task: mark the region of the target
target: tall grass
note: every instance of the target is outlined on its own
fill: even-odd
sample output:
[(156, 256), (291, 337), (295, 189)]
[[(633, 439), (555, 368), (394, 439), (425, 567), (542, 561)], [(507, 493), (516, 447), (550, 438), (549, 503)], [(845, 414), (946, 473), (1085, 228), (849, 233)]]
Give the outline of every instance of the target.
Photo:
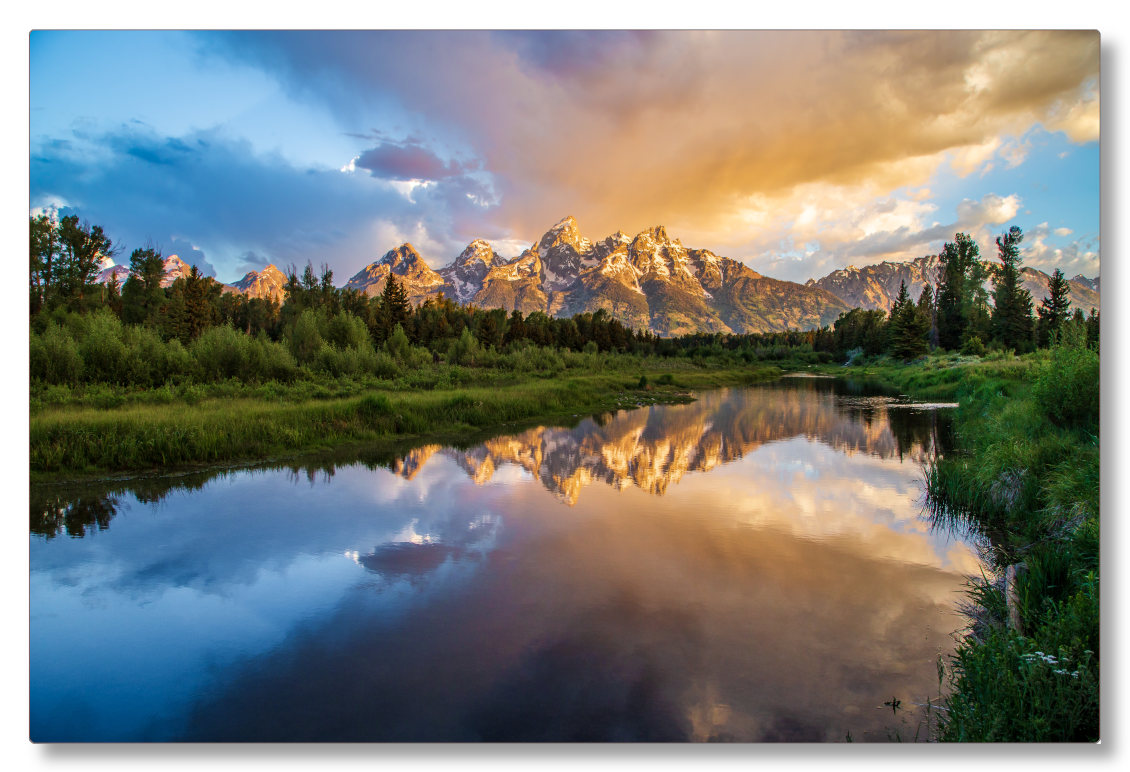
[(1099, 409), (1098, 354), (1085, 348), (1065, 346), (1020, 357), (1003, 352), (988, 361), (931, 357), (918, 365), (902, 367), (873, 362), (868, 369), (915, 396), (958, 400), (955, 422), (958, 451), (935, 461), (926, 469), (927, 505), (936, 524), (958, 521), (988, 537), (987, 570), (1001, 578), (1007, 566), (1018, 565), (1016, 591), (1020, 628), (1011, 627), (1000, 582), (978, 581), (971, 583), (971, 626), (948, 669), (950, 691), (938, 729), (940, 739), (954, 741), (1096, 741), (1099, 736)]
[[(586, 375), (565, 380), (527, 379), (512, 384), (425, 391), (360, 391), (358, 396), (298, 402), (216, 398), (174, 410), (155, 404), (129, 404), (110, 410), (85, 407), (43, 410), (32, 416), (30, 431), (31, 470), (38, 474), (85, 473), (262, 458), (281, 453), (319, 449), (346, 443), (383, 440), (428, 434), (462, 434), (505, 423), (610, 405), (617, 392), (637, 388), (637, 381), (613, 375)], [(682, 374), (657, 394), (666, 399), (681, 399), (682, 388), (746, 383), (780, 374), (774, 369)]]

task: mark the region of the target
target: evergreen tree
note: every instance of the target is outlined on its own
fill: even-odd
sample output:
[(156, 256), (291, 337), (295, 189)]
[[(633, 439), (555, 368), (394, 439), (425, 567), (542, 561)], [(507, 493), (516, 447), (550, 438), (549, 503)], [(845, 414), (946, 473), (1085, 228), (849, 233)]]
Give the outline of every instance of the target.
[(917, 310), (926, 322), (926, 340), (928, 345), (937, 346), (936, 329), (936, 310), (933, 289), (930, 283), (926, 282), (924, 286), (917, 303)]
[(991, 318), (992, 338), (1020, 352), (1031, 350), (1033, 343), (1032, 299), (1030, 293), (1021, 286), (1019, 245), (1024, 237), (1019, 227), (1013, 226), (1008, 233), (996, 239), (1000, 263), (993, 271), (993, 293), (994, 307)]
[(927, 352), (928, 318), (910, 298), (904, 280), (900, 285), (900, 291), (892, 308), (888, 331), (889, 352), (894, 357), (905, 360), (914, 359)]
[(936, 309), (938, 344), (949, 351), (960, 348), (970, 326), (978, 299), (978, 290), (983, 295), (984, 277), (977, 244), (965, 233), (956, 233), (954, 242), (946, 243), (940, 256), (941, 269), (936, 297)]
[(121, 317), (123, 306), (121, 292), (121, 285), (116, 273), (112, 273), (104, 288), (104, 302), (116, 316)]
[(1100, 328), (1099, 319), (1099, 315), (1093, 307), (1086, 321), (1087, 341), (1089, 346), (1098, 349)]
[(130, 256), (130, 272), (122, 291), (122, 318), (124, 322), (156, 324), (159, 318), (160, 309), (167, 301), (166, 293), (161, 284), (165, 277), (164, 260), (160, 249), (148, 244), (143, 248), (135, 249)]
[(500, 339), (497, 320), (495, 318), (494, 314), (486, 313), (479, 325), (476, 336), (481, 344), (484, 348), (489, 346), (496, 345)]
[[(1053, 273), (1048, 286), (1048, 295), (1044, 297), (1040, 306), (1037, 310), (1038, 320), (1037, 324), (1038, 344), (1041, 348), (1048, 348), (1060, 333), (1063, 325), (1069, 317), (1070, 310), (1069, 291), (1068, 284), (1062, 272), (1057, 268)], [(1083, 316), (1080, 309), (1078, 316)]]
[(379, 329), (381, 333), (381, 342), (389, 335), (394, 327), (398, 324), (405, 328), (411, 313), (411, 305), (406, 292), (390, 271), (386, 281), (381, 300)]

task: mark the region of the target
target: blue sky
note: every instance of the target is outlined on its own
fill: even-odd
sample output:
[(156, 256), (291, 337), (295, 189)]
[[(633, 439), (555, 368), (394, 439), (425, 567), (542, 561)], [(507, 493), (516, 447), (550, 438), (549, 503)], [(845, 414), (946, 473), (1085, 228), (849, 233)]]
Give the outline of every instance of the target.
[(339, 283), (393, 247), (410, 240), (435, 268), (449, 263), (472, 238), (488, 238), (503, 255), (514, 255), (568, 213), (592, 239), (662, 224), (685, 243), (739, 259), (770, 276), (801, 281), (840, 267), (937, 253), (948, 230), (972, 232), (991, 256), (992, 236), (1015, 224), (1029, 233), (1025, 260), (1036, 267), (1095, 276), (1099, 268), (1098, 37), (1087, 33), (290, 33), (34, 32), (31, 37), (31, 210), (53, 206), (101, 225), (129, 251), (150, 238), (228, 283), (268, 264), (329, 263)]

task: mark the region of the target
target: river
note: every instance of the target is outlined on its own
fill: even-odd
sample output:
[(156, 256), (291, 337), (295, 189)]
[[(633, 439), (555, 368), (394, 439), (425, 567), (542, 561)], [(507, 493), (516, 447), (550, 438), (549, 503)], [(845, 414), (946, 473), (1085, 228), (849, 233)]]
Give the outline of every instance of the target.
[(975, 548), (960, 534), (931, 528), (920, 510), (922, 462), (948, 445), (948, 408), (915, 404), (875, 386), (833, 379), (792, 377), (757, 386), (700, 392), (690, 405), (644, 405), (548, 426), (518, 426), (465, 448), (434, 445), (336, 454), (175, 476), (126, 479), (81, 486), (33, 486), (31, 493), (31, 739), (35, 741), (818, 741), (913, 739), (923, 715), (916, 704), (938, 695), (937, 663), (966, 621), (955, 610), (967, 575), (979, 571)]

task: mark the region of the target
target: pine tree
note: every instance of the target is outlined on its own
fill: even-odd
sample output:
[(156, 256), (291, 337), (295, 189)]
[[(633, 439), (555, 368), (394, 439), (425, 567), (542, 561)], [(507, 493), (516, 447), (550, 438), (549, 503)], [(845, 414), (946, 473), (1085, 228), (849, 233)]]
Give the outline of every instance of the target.
[(898, 343), (903, 337), (903, 327), (905, 322), (903, 310), (910, 302), (904, 280), (900, 285), (900, 289), (889, 313), (886, 332), (888, 353), (894, 356)]
[(1069, 317), (1070, 310), (1069, 291), (1068, 284), (1062, 272), (1057, 268), (1053, 273), (1048, 286), (1049, 295), (1045, 296), (1037, 312), (1039, 318), (1037, 323), (1038, 345), (1042, 348), (1048, 348), (1058, 337), (1064, 323)]
[(104, 302), (116, 316), (121, 317), (123, 304), (122, 305), (121, 284), (116, 273), (111, 273), (109, 280), (106, 283), (104, 290)]
[(928, 333), (928, 318), (910, 298), (904, 280), (900, 285), (900, 291), (892, 308), (888, 330), (888, 349), (891, 356), (905, 360), (914, 359), (926, 353), (927, 348), (926, 337)]
[(982, 285), (984, 277), (977, 244), (966, 233), (956, 233), (954, 242), (946, 243), (940, 256), (941, 273), (937, 290), (936, 306), (938, 345), (948, 350), (955, 350), (960, 348), (971, 324), (978, 299), (978, 290), (983, 295)]
[(164, 261), (160, 249), (148, 244), (143, 248), (135, 249), (130, 256), (130, 272), (122, 291), (122, 320), (128, 323), (144, 323), (155, 324), (159, 317), (160, 310), (166, 301), (166, 294), (160, 283), (165, 279)]
[(937, 345), (936, 328), (936, 310), (932, 286), (927, 282), (924, 286), (917, 303), (917, 307), (919, 312), (922, 316), (926, 323), (926, 340), (928, 345)]
[(1086, 320), (1087, 340), (1089, 346), (1098, 349), (1100, 330), (1099, 315), (1093, 307), (1090, 313)]
[(1001, 264), (995, 267), (993, 274), (994, 290), (993, 294), (994, 306), (991, 318), (992, 338), (1019, 352), (1031, 351), (1033, 339), (1032, 299), (1030, 293), (1021, 286), (1019, 245), (1024, 237), (1019, 227), (1013, 226), (1008, 233), (997, 238), (998, 254)]
[(394, 327), (398, 324), (405, 328), (411, 313), (411, 304), (404, 289), (396, 280), (395, 275), (389, 272), (382, 295), (379, 326), (382, 341), (389, 335)]

